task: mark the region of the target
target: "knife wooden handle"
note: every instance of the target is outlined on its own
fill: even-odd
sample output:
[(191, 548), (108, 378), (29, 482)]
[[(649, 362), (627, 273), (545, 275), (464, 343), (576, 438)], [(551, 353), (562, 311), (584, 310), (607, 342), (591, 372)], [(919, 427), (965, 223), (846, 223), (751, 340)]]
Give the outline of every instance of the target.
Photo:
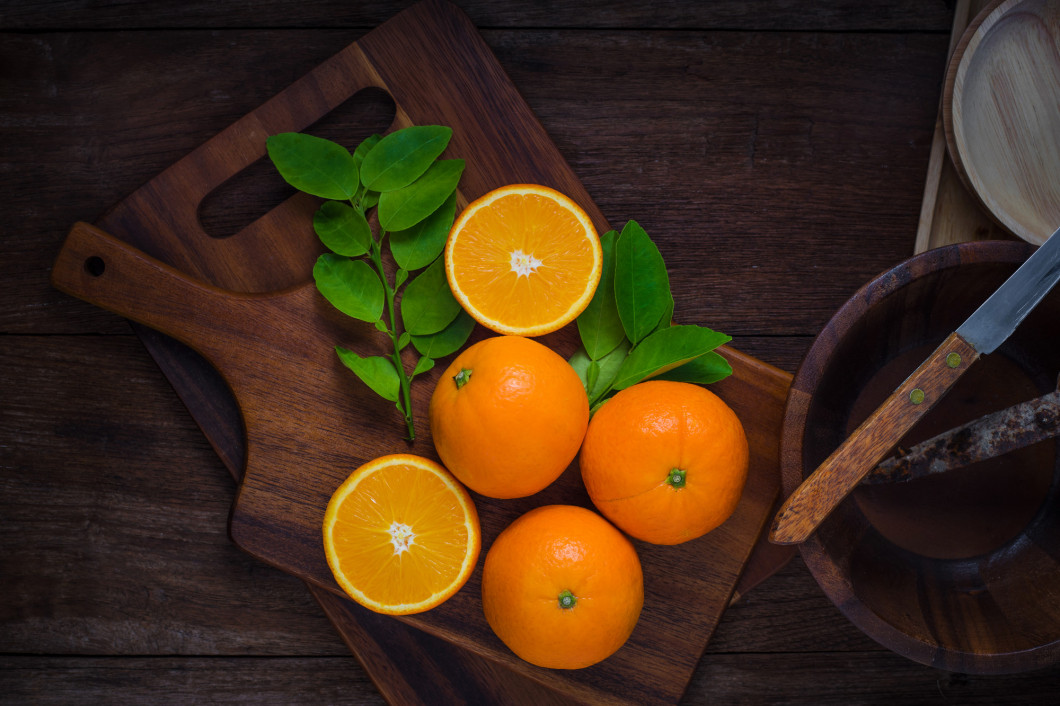
[(979, 353), (955, 331), (839, 446), (788, 498), (777, 514), (770, 535), (770, 541), (779, 544), (796, 544), (804, 541), (861, 480), (944, 395), (978, 357)]

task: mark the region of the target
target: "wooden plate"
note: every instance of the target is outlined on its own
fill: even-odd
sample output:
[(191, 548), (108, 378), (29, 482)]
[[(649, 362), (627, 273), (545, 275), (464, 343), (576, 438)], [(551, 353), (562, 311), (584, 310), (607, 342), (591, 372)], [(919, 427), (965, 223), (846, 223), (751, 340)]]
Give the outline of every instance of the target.
[(1000, 0), (989, 5), (967, 29), (951, 59), (944, 94), (944, 121), (948, 147), (962, 180), (999, 224), (1020, 238), (1039, 246), (1060, 224), (1060, 4), (1054, 0)]

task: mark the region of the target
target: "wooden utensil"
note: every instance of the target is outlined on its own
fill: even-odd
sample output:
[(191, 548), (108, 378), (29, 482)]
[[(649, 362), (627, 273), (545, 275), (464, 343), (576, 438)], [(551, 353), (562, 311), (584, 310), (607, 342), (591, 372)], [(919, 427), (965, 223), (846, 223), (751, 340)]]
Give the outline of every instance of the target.
[[(912, 660), (950, 671), (983, 674), (1030, 670), (1060, 659), (1060, 616), (1055, 609), (1060, 583), (1060, 459), (1057, 440), (1049, 440), (958, 472), (939, 474), (912, 484), (859, 485), (800, 547), (802, 557), (824, 593), (851, 622), (879, 643)], [(869, 282), (839, 310), (816, 339), (795, 377), (787, 405), (781, 449), (785, 491), (790, 494), (893, 391), (909, 373), (1035, 250), (1029, 243), (992, 241), (960, 244), (934, 249), (907, 260)], [(1060, 308), (1060, 290), (1054, 289), (998, 351), (981, 359), (900, 444), (908, 447), (962, 422), (1053, 389), (1060, 360), (1055, 334)]]
[(769, 539), (781, 545), (803, 542), (824, 519), (903, 436), (937, 403), (980, 356), (996, 350), (1060, 279), (1060, 231), (1058, 227), (1043, 245), (966, 320), (939, 345), (935, 350), (785, 501), (775, 518)]
[[(382, 25), (167, 170), (106, 214), (98, 224), (122, 240), (106, 245), (107, 259), (92, 260), (98, 278), (76, 257), (63, 256), (52, 273), (76, 294), (136, 315), (190, 317), (176, 324), (175, 335), (207, 337), (193, 344), (208, 355), (243, 356), (255, 346), (286, 351), (287, 361), (267, 361), (261, 370), (297, 366), (299, 379), (279, 385), (274, 391), (322, 382), (318, 374), (306, 374), (294, 361), (304, 355), (337, 387), (326, 399), (341, 399), (346, 423), (329, 420), (330, 442), (364, 450), (374, 434), (373, 454), (401, 440), (378, 437), (379, 417), (394, 413), (392, 407), (364, 393), (351, 375), (328, 362), (336, 340), (369, 345), (372, 332), (335, 319), (326, 306), (299, 309), (313, 298), (304, 285), (319, 247), (310, 227), (314, 200), (294, 196), (232, 237), (216, 240), (204, 234), (196, 215), (203, 196), (264, 154), (264, 137), (278, 131), (303, 130), (366, 86), (385, 90), (398, 106), (394, 125), (444, 123), (454, 127), (452, 154), (469, 159), (461, 190), (471, 198), (505, 182), (530, 181), (552, 185), (577, 199), (601, 228), (606, 222), (465, 16), (446, 2), (424, 2)], [(470, 630), (461, 615), (447, 617), (447, 630), (420, 624), (454, 643), (518, 668), (569, 698), (662, 702), (677, 700), (735, 585), (735, 579), (767, 517), (778, 487), (776, 472), (780, 421), (790, 376), (729, 348), (736, 375), (716, 388), (741, 414), (756, 454), (744, 501), (733, 520), (710, 538), (685, 549), (697, 556), (689, 562), (679, 549), (667, 563), (678, 568), (650, 575), (657, 593), (682, 597), (680, 622), (664, 610), (652, 622), (682, 638), (661, 665), (658, 650), (669, 643), (651, 631), (643, 633), (650, 659), (630, 670), (624, 661), (574, 675), (538, 675), (512, 659), (478, 621), (479, 610), (468, 609)], [(406, 624), (369, 614), (340, 597), (332, 586), (312, 590), (389, 699), (430, 701), (430, 693), (459, 693), (458, 680), (430, 672), (436, 638), (419, 641)], [(139, 333), (230, 469), (239, 469), (243, 461), (240, 410), (231, 405), (225, 382), (186, 347), (141, 325)], [(203, 309), (188, 310), (168, 298), (153, 315), (139, 289), (149, 293), (157, 284), (122, 280), (126, 260), (137, 263), (133, 272), (164, 277), (189, 297), (199, 293)], [(304, 408), (279, 405), (288, 425), (277, 437), (259, 445), (260, 433), (247, 435), (248, 470), (278, 445), (317, 448), (298, 437)], [(254, 545), (259, 531), (284, 544), (288, 535), (238, 507), (233, 510), (233, 538)], [(768, 575), (791, 556), (768, 549), (740, 591)], [(209, 361), (243, 384), (268, 384), (244, 362)], [(355, 455), (324, 446), (331, 483), (356, 463)], [(479, 693), (518, 693), (518, 687), (492, 688), (489, 664), (469, 669)], [(308, 467), (307, 456), (285, 452), (291, 463), (275, 481), (301, 483)], [(233, 312), (248, 317), (225, 334), (228, 323), (211, 322), (219, 303), (235, 299)], [(279, 332), (285, 338), (292, 333), (327, 343), (321, 353), (306, 353), (295, 341), (270, 341)], [(81, 225), (71, 235), (71, 247), (109, 239)], [(557, 487), (555, 498), (587, 503), (581, 491), (569, 484)], [(548, 340), (564, 353), (576, 344), (572, 330)], [(416, 413), (422, 424), (430, 382), (419, 383)], [(216, 335), (231, 344), (234, 334), (254, 336), (253, 345), (231, 348), (212, 338)], [(297, 309), (299, 320), (285, 324), (273, 317)], [(422, 672), (415, 685), (401, 670), (414, 665)], [(268, 405), (271, 391), (248, 403), (258, 409)], [(294, 543), (313, 553), (318, 550), (311, 537)], [(321, 499), (327, 491), (314, 481), (310, 491)], [(122, 249), (129, 242), (153, 257)], [(524, 508), (516, 503), (504, 510), (512, 516)], [(508, 518), (493, 517), (493, 532)], [(312, 521), (297, 531), (318, 532)], [(687, 595), (698, 596), (689, 613)], [(126, 282), (109, 293), (114, 281)], [(78, 293), (73, 285), (93, 288)]]
[(907, 482), (932, 475), (962, 468), (1035, 444), (1060, 434), (1060, 388), (1046, 394), (988, 414), (935, 436), (908, 449), (900, 449), (897, 454), (881, 462), (867, 474), (861, 483), (865, 485)]
[(1060, 221), (1060, 4), (1052, 0), (999, 0), (985, 8), (965, 32), (950, 61), (943, 97), (943, 117), (948, 148), (962, 181), (994, 218), (1005, 228), (1026, 241), (1041, 245)]

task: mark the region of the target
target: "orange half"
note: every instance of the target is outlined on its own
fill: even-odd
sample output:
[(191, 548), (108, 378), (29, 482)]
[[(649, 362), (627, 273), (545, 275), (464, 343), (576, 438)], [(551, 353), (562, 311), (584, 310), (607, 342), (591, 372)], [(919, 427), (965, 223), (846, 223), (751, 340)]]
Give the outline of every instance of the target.
[(453, 224), (445, 251), (446, 274), (453, 294), (467, 312), (485, 327), (502, 334), (536, 336), (555, 331), (575, 319), (589, 303), (599, 282), (602, 269), (602, 251), (597, 233), (587, 214), (570, 198), (553, 189), (539, 185), (515, 184), (493, 190), (470, 204)]
[(432, 460), (413, 455), (399, 454), (377, 458), (356, 469), (334, 493), (328, 505), (322, 527), (326, 557), (337, 583), (353, 600), (378, 613), (409, 614), (422, 612), (443, 603), (465, 584), (474, 567), (480, 551), (480, 529), (477, 511), (468, 493), (450, 473)]

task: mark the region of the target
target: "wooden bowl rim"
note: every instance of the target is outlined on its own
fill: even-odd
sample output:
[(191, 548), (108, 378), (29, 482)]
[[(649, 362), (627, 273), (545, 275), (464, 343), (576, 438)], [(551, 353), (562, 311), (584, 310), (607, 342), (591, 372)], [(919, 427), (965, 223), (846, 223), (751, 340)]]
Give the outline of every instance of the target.
[[(803, 481), (802, 444), (812, 395), (836, 346), (871, 306), (915, 280), (944, 270), (975, 264), (1021, 264), (1036, 248), (1022, 241), (987, 240), (959, 243), (930, 250), (910, 258), (882, 273), (863, 286), (839, 309), (817, 337), (794, 375), (783, 417), (780, 453), (783, 493), (786, 498)], [(886, 648), (926, 666), (973, 674), (997, 674), (1021, 672), (1052, 665), (1060, 658), (1060, 639), (1026, 650), (994, 654), (974, 652), (945, 647), (916, 638), (900, 630), (878, 614), (856, 594), (853, 584), (841, 565), (832, 558), (815, 533), (799, 547), (801, 556), (823, 592), (857, 628)]]
[(1041, 245), (1049, 235), (1034, 232), (994, 200), (987, 187), (964, 160), (966, 142), (963, 138), (963, 127), (954, 123), (953, 114), (955, 101), (959, 104), (963, 95), (964, 83), (969, 65), (979, 45), (1001, 20), (1024, 3), (1039, 0), (992, 0), (972, 21), (964, 31), (949, 60), (943, 89), (942, 110), (943, 126), (948, 152), (960, 180), (993, 221), (1010, 233), (1032, 244)]

